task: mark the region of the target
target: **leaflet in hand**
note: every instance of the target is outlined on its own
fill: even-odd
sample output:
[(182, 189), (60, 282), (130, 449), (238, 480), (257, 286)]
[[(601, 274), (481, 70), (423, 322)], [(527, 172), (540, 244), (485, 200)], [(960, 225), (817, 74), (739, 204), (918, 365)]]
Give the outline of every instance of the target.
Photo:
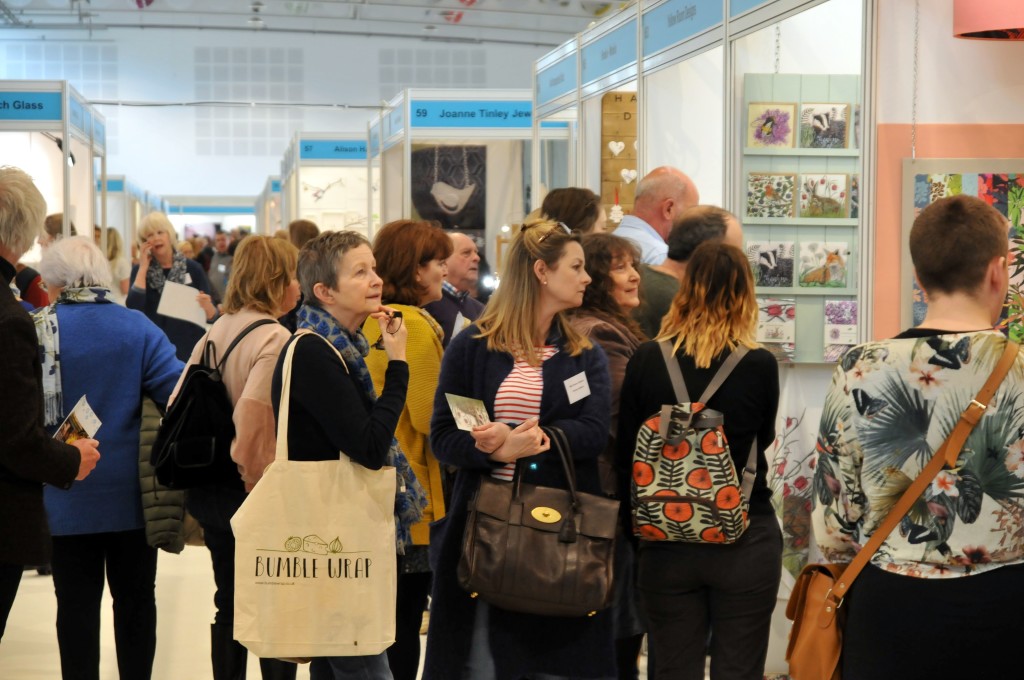
[(196, 288), (171, 281), (165, 281), (156, 313), (190, 322), (205, 328), (207, 316), (197, 300), (196, 297), (200, 291)]
[(68, 444), (79, 439), (93, 439), (100, 428), (101, 422), (89, 404), (84, 394), (55, 433), (53, 438)]
[(488, 424), (490, 420), (484, 403), (480, 400), (448, 393), (444, 393), (458, 428), (469, 432), (475, 427)]

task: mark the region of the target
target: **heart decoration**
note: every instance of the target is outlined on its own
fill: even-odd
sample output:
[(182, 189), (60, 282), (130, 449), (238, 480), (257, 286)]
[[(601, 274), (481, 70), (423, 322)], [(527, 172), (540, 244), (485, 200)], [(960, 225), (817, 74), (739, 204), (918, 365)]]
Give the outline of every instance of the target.
[(638, 150), (638, 140), (634, 140), (633, 143), (634, 150)]
[(613, 155), (617, 157), (625, 148), (625, 143), (621, 141), (613, 141), (608, 142), (607, 146)]
[(624, 182), (629, 183), (635, 181), (638, 175), (637, 170), (633, 169), (623, 169), (620, 173), (622, 178)]

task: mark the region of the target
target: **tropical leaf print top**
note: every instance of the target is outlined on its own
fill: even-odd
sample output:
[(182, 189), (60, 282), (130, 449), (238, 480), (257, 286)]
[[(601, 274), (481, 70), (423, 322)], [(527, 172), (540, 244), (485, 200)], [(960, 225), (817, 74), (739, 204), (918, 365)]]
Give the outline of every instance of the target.
[[(927, 331), (911, 331), (904, 335), (919, 335), (855, 346), (844, 356), (835, 372), (826, 400), (819, 430), (813, 484), (813, 524), (816, 541), (829, 561), (848, 562), (884, 519), (888, 512), (952, 431), (960, 415), (990, 375), (1005, 346), (1005, 337), (996, 331), (927, 335)], [(1024, 561), (1024, 356), (1018, 359), (964, 446), (954, 469), (943, 469), (871, 560), (875, 565), (908, 576), (935, 578), (963, 576)]]

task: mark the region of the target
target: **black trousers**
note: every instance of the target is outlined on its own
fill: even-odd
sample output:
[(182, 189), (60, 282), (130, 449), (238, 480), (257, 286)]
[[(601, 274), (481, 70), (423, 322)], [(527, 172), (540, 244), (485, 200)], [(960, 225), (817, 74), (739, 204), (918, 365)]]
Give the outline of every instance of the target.
[(731, 545), (642, 542), (639, 552), (638, 589), (648, 624), (648, 635), (652, 653), (657, 659), (656, 680), (703, 680), (708, 633), (712, 632), (710, 645), (712, 680), (762, 680), (768, 646), (771, 618), (776, 602), (781, 572), (782, 533), (773, 514), (751, 515), (750, 525), (740, 540)]
[(431, 586), (432, 573), (417, 573), (399, 574), (397, 588), (396, 641), (387, 651), (388, 661), (394, 680), (416, 680), (420, 655), (420, 631), (424, 612)]
[(0, 562), (0, 640), (2, 640), (8, 618), (20, 584), (24, 567), (20, 565), (14, 565)]
[(100, 609), (105, 577), (113, 600), (113, 618), (117, 660), (120, 677), (126, 680), (147, 680), (151, 677), (156, 641), (156, 614), (155, 587), (157, 551), (147, 544), (144, 529), (130, 531), (53, 537), (52, 569), (57, 602), (57, 635), (63, 680), (98, 680), (100, 657)]
[(873, 566), (866, 567), (851, 588), (844, 604), (847, 617), (844, 628), (842, 680), (933, 680), (937, 678), (1020, 678), (1023, 673), (1019, 649), (1024, 622), (1024, 565), (1012, 565), (965, 577), (936, 579), (918, 578), (893, 574)]

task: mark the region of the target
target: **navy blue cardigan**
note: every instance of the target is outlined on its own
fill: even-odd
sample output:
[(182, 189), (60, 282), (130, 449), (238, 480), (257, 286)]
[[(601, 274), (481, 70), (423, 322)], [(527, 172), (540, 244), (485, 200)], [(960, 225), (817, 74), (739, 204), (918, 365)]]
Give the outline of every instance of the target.
[[(456, 572), (467, 518), (467, 504), (478, 489), (481, 476), (501, 466), (476, 448), (470, 433), (457, 429), (445, 397), (446, 392), (482, 400), (493, 418), (494, 395), (513, 368), (512, 355), (489, 351), (474, 324), (454, 338), (444, 354), (431, 423), (430, 443), (435, 456), (443, 463), (458, 468), (448, 515), (431, 525), (430, 552), (434, 576), (424, 680), (448, 680), (459, 677), (469, 652), (476, 602), (458, 585)], [(612, 621), (607, 611), (590, 618), (542, 617), (490, 608), (490, 639), (498, 680), (514, 680), (535, 672), (577, 677), (599, 677), (615, 675)], [(575, 460), (579, 489), (591, 493), (601, 493), (596, 459), (607, 443), (610, 384), (606, 355), (596, 346), (574, 357), (561, 350), (544, 363), (540, 425), (560, 427), (566, 434)], [(555, 451), (549, 451), (529, 459), (525, 482), (565, 488), (567, 484)], [(570, 405), (564, 381), (585, 371), (592, 395)], [(548, 341), (562, 346), (560, 335), (556, 331)]]
[[(131, 286), (125, 303), (128, 308), (141, 311), (164, 332), (176, 349), (177, 358), (183, 362), (188, 362), (195, 345), (207, 331), (195, 324), (156, 313), (161, 297), (161, 292), (148, 287), (144, 290), (133, 285), (140, 265), (133, 265), (130, 276)], [(191, 281), (187, 284), (204, 293), (211, 294), (209, 281), (201, 265), (194, 260), (186, 259), (186, 268)], [(149, 266), (160, 266), (155, 261)]]

